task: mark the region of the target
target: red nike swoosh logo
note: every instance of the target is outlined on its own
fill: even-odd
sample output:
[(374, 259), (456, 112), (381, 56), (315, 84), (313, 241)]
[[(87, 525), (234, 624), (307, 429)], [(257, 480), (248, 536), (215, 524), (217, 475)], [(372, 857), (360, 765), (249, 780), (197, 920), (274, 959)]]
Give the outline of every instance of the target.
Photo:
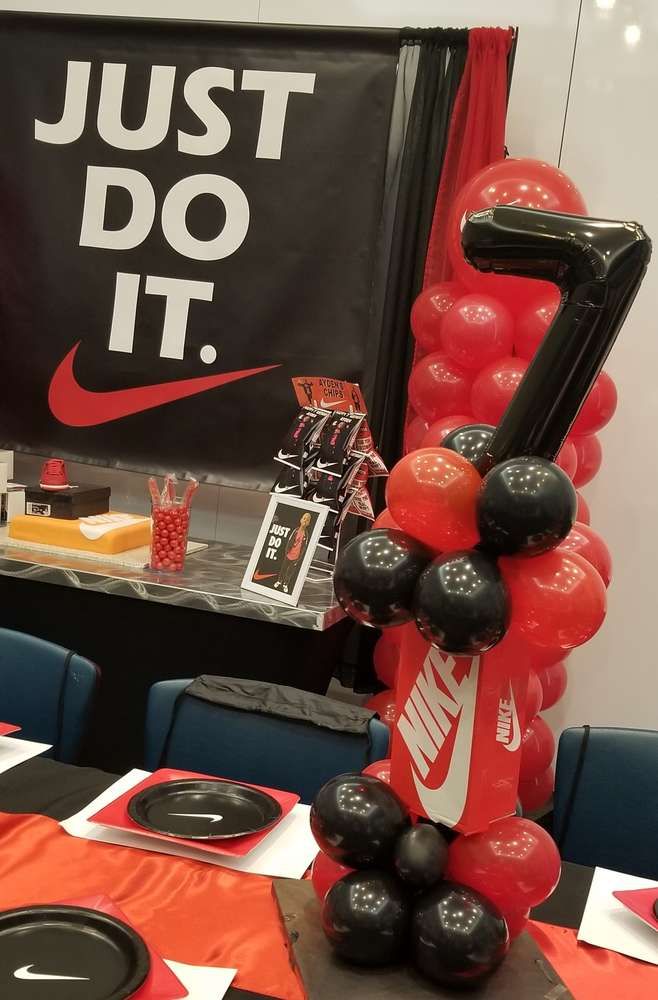
[(80, 345), (79, 341), (63, 359), (55, 371), (50, 384), (48, 398), (50, 409), (54, 417), (63, 424), (74, 427), (89, 427), (109, 422), (132, 415), (279, 367), (279, 365), (272, 365), (138, 387), (101, 392), (86, 390), (78, 383), (73, 370), (74, 359)]
[(253, 582), (255, 582), (271, 578), (277, 575), (276, 573), (267, 574), (263, 574), (259, 572), (255, 572), (252, 578)]

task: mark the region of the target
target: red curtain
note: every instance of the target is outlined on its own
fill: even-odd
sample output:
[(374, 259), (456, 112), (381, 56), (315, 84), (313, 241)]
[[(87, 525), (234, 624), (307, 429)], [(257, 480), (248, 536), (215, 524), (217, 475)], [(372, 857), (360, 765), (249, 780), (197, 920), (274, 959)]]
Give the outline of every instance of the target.
[(481, 169), (504, 156), (508, 77), (508, 57), (513, 39), (513, 29), (491, 28), (476, 28), (469, 32), (467, 62), (454, 107), (443, 169), (439, 186), (428, 247), (424, 276), (424, 287), (450, 277), (446, 238), (447, 226), (454, 198), (468, 180)]

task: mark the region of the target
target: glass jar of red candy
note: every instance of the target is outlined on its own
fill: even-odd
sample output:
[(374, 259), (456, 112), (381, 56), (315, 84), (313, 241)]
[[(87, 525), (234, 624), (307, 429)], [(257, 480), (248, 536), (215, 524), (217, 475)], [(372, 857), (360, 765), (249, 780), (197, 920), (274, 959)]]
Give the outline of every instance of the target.
[(149, 481), (149, 487), (152, 503), (152, 526), (150, 568), (162, 572), (181, 572), (184, 566), (188, 537), (191, 501), (199, 483), (195, 480), (188, 480), (183, 498), (176, 497), (176, 477), (172, 474), (167, 474), (162, 492), (159, 491), (155, 480), (152, 476)]
[(180, 572), (183, 568), (187, 545), (190, 512), (188, 508), (176, 504), (153, 509), (153, 515), (151, 549), (151, 569), (173, 572)]

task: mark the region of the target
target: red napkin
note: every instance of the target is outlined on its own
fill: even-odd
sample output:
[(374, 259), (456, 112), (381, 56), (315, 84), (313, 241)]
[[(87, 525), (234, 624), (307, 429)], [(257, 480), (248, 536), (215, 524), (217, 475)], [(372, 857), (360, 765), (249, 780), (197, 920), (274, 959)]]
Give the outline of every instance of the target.
[(0, 736), (6, 736), (12, 733), (20, 731), (22, 727), (17, 725), (9, 724), (11, 723), (0, 722)]
[[(276, 828), (276, 825), (257, 833), (215, 841), (205, 841), (192, 840), (155, 833), (136, 824), (128, 815), (127, 806), (131, 798), (143, 789), (171, 780), (190, 778), (217, 780), (216, 776), (207, 775), (169, 769), (162, 769), (157, 771), (89, 818), (90, 822), (96, 823), (126, 831), (147, 834), (151, 837), (222, 855), (237, 857), (245, 856)], [(281, 805), (282, 813), (278, 823), (288, 815), (300, 798), (297, 794), (268, 788), (256, 785), (247, 785), (271, 796)]]
[[(132, 1000), (179, 1000), (189, 995), (187, 990), (161, 957), (146, 941), (150, 959), (150, 969), (146, 979), (137, 992), (133, 994)], [(140, 932), (120, 909), (108, 896), (97, 895), (62, 901), (61, 905), (77, 906), (102, 912), (122, 921), (134, 930), (141, 936)]]
[(655, 930), (658, 930), (658, 920), (654, 912), (654, 905), (658, 897), (658, 886), (648, 888), (632, 890), (614, 891), (613, 896), (621, 902), (636, 915)]

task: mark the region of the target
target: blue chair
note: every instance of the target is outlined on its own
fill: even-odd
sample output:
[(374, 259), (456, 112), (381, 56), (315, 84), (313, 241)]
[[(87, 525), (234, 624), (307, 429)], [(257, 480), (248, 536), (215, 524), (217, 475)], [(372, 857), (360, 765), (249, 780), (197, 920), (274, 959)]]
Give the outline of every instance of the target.
[(81, 656), (55, 644), (25, 633), (0, 628), (0, 720), (20, 725), (23, 729), (15, 736), (29, 740), (51, 744), (53, 748), (44, 755), (65, 762), (76, 762), (99, 681), (100, 672), (97, 666)]
[(658, 731), (583, 727), (566, 729), (560, 737), (557, 757), (554, 802), (554, 834), (564, 860), (590, 866), (597, 866), (658, 880)]
[(297, 792), (304, 802), (311, 802), (319, 788), (330, 778), (340, 773), (361, 770), (370, 763), (388, 757), (389, 735), (387, 727), (376, 718), (369, 722), (369, 738), (334, 731), (304, 722), (230, 708), (189, 697), (181, 697), (191, 679), (158, 682), (151, 687), (147, 704), (145, 762), (149, 770), (166, 767), (195, 771)]

